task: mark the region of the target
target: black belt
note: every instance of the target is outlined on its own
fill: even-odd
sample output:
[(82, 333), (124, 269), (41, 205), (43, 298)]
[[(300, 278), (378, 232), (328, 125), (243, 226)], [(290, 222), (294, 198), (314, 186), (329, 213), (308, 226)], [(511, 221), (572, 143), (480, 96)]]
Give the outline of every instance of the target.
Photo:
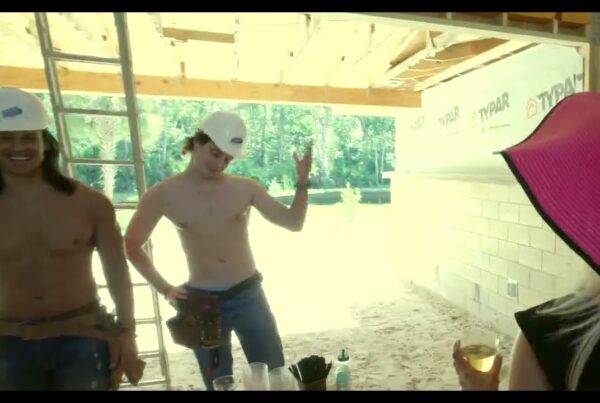
[(234, 297), (243, 291), (250, 288), (255, 285), (262, 283), (263, 277), (260, 272), (256, 272), (255, 274), (250, 277), (231, 287), (225, 290), (219, 291), (214, 291), (198, 289), (190, 287), (187, 288), (189, 292), (196, 292), (207, 293), (216, 297), (220, 299), (228, 299)]

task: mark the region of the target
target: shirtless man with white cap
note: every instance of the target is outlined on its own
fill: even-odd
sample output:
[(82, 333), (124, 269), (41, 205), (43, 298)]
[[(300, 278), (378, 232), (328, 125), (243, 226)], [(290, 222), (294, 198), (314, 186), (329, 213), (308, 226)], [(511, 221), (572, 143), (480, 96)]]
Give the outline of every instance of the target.
[[(275, 224), (293, 231), (300, 231), (304, 224), (308, 201), (307, 192), (312, 161), (312, 153), (310, 145), (302, 159), (295, 155), (297, 178), (295, 198), (289, 208), (272, 198), (259, 183), (251, 179), (227, 174), (223, 172), (232, 160), (242, 156), (246, 140), (246, 127), (239, 115), (229, 112), (217, 111), (206, 117), (198, 131), (186, 141), (182, 152), (191, 156), (190, 164), (184, 172), (169, 178), (150, 189), (142, 198), (126, 232), (125, 239), (128, 258), (146, 279), (170, 300), (183, 300), (198, 292), (208, 293), (217, 297), (221, 317), (222, 331), (225, 342), (218, 347), (218, 364), (212, 361), (210, 350), (206, 348), (194, 348), (206, 388), (213, 390), (212, 380), (219, 376), (231, 374), (233, 364), (230, 341), (231, 331), (235, 331), (249, 362), (265, 362), (273, 369), (284, 365), (283, 349), (277, 327), (260, 283), (262, 278), (256, 267), (248, 239), (248, 218), (251, 207), (255, 207), (265, 218)], [(177, 228), (188, 263), (189, 279), (185, 286), (172, 286), (160, 275), (143, 248), (159, 219), (166, 216)]]
[[(41, 101), (34, 95), (13, 87), (0, 87), (0, 390), (96, 390), (117, 389), (123, 372), (135, 383), (141, 376), (134, 331), (132, 288), (121, 237), (111, 202), (102, 194), (62, 175), (58, 168), (59, 146), (48, 130), (49, 117)], [(111, 295), (116, 307), (117, 322), (100, 306), (91, 264), (94, 249), (98, 251)]]

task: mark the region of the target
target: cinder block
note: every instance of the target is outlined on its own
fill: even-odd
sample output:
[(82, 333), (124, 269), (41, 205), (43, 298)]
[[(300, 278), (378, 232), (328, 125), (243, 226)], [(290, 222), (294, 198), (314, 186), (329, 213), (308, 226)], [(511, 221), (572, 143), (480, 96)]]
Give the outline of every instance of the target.
[(554, 282), (555, 276), (550, 275), (542, 272), (536, 271), (532, 271), (530, 274), (530, 281), (529, 288), (543, 293), (550, 294), (554, 294)]
[(513, 262), (509, 262), (508, 269), (508, 278), (515, 280), (522, 286), (529, 287), (530, 278), (530, 274), (533, 270), (517, 263)]
[(512, 203), (522, 204), (525, 205), (529, 205), (530, 203), (529, 199), (525, 193), (521, 186), (512, 186), (509, 193), (509, 201)]
[(506, 222), (498, 221), (494, 220), (490, 220), (490, 228), (489, 235), (492, 237), (504, 240), (508, 240), (508, 223)]
[(500, 221), (510, 222), (515, 223), (519, 223), (519, 206), (515, 204), (505, 203), (500, 203), (499, 210), (499, 217)]
[(518, 303), (521, 307), (528, 308), (538, 305), (548, 299), (549, 296), (543, 294), (539, 292), (523, 286), (519, 286), (519, 290)]
[(482, 217), (493, 219), (498, 219), (499, 217), (499, 203), (496, 201), (482, 201), (481, 209), (481, 213)]
[(478, 268), (485, 270), (489, 270), (489, 255), (486, 254), (482, 252), (476, 251), (474, 251), (473, 257), (474, 255), (473, 265)]
[(495, 256), (490, 256), (489, 269), (490, 272), (499, 276), (506, 277), (508, 273), (509, 261)]
[(567, 271), (569, 267), (569, 259), (567, 256), (555, 254), (543, 250), (542, 259), (542, 271), (548, 274), (551, 274), (559, 277), (562, 273)]
[(499, 251), (498, 256), (511, 261), (518, 262), (519, 256), (519, 245), (515, 244), (515, 243), (499, 240)]
[(471, 198), (465, 198), (463, 202), (464, 204), (464, 212), (467, 214), (474, 216), (481, 216), (481, 202), (479, 199)]
[(498, 184), (490, 184), (490, 199), (499, 202), (507, 202), (510, 200), (509, 195), (510, 191), (510, 187), (506, 185)]
[(532, 206), (519, 206), (519, 222), (522, 224), (542, 228), (543, 226), (543, 220), (537, 212)]
[(553, 232), (543, 228), (529, 228), (530, 238), (530, 245), (535, 248), (541, 249), (550, 252), (555, 252), (556, 238), (555, 234)]
[(480, 239), (481, 241), (481, 250), (486, 253), (490, 255), (498, 255), (498, 240), (494, 238), (482, 236)]
[(523, 225), (511, 223), (508, 226), (508, 240), (512, 242), (527, 246), (531, 245), (530, 244), (529, 235), (529, 227)]
[(525, 246), (519, 245), (518, 248), (519, 252), (519, 257), (518, 262), (523, 265), (529, 267), (534, 268), (532, 269), (542, 270), (542, 252), (541, 250)]
[(485, 235), (485, 236), (489, 235), (490, 220), (488, 218), (480, 217), (473, 217), (472, 225), (473, 231), (474, 232), (481, 235)]

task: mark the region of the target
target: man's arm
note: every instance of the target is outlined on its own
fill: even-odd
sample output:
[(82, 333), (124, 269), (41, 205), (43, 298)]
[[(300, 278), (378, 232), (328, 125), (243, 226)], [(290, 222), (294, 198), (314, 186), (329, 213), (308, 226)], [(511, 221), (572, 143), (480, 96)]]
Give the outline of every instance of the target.
[(163, 214), (163, 200), (160, 185), (152, 188), (145, 193), (142, 197), (126, 231), (125, 238), (125, 248), (127, 257), (146, 280), (152, 284), (161, 294), (166, 295), (172, 287), (157, 271), (152, 261), (144, 249), (144, 247), (157, 223)]
[(261, 215), (271, 222), (275, 224), (295, 232), (300, 231), (303, 227), (305, 220), (308, 204), (308, 182), (298, 184), (293, 202), (289, 208), (276, 200), (271, 196), (267, 192), (258, 182), (251, 180), (252, 196), (252, 205), (257, 208)]
[(296, 165), (296, 171), (298, 180), (294, 200), (289, 208), (277, 201), (267, 193), (265, 189), (256, 181), (251, 181), (252, 189), (252, 203), (266, 219), (276, 224), (295, 232), (300, 231), (303, 227), (306, 215), (308, 203), (308, 198), (309, 176), (312, 164), (312, 141), (307, 147), (304, 155), (301, 160), (294, 151), (294, 158)]
[(118, 321), (122, 327), (134, 330), (135, 326), (132, 285), (129, 270), (124, 252), (122, 235), (116, 219), (116, 215), (110, 200), (101, 194), (94, 194), (95, 202), (91, 204), (93, 209), (93, 214), (95, 218), (95, 231), (94, 235), (95, 245), (100, 258), (110, 294), (116, 308)]

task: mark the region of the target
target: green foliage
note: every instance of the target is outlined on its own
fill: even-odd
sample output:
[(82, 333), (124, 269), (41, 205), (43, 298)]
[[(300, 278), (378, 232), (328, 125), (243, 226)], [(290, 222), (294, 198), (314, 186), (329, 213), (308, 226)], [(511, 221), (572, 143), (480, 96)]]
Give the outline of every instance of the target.
[[(353, 203), (360, 194), (356, 195), (355, 188), (384, 186), (381, 172), (394, 169), (394, 118), (335, 115), (330, 107), (201, 101), (139, 97), (140, 127), (146, 183), (150, 186), (185, 169), (189, 158), (181, 155), (181, 148), (186, 138), (194, 134), (204, 116), (212, 111), (220, 109), (236, 111), (246, 120), (250, 136), (246, 151), (246, 158), (234, 161), (228, 169), (229, 173), (253, 178), (273, 192), (293, 191), (296, 178), (294, 151), (301, 157), (309, 143), (313, 142), (313, 167), (311, 178), (314, 188), (332, 189), (347, 187), (343, 196), (344, 203)], [(125, 160), (134, 158), (127, 119), (72, 115), (67, 120), (72, 153), (75, 158)], [(136, 188), (131, 185), (135, 174), (131, 167), (81, 165), (75, 168), (76, 178), (111, 195), (114, 199), (130, 200)], [(123, 97), (115, 97), (65, 94), (64, 101), (68, 107), (121, 110), (125, 107)], [(47, 107), (51, 111), (48, 94), (40, 94)]]

